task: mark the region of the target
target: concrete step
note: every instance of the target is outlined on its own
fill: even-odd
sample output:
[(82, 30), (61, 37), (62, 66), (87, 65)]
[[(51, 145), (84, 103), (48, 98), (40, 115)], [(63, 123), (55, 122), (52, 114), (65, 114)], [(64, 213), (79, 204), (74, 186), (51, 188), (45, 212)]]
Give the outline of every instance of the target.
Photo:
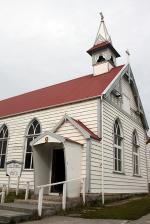
[[(31, 199), (24, 201), (26, 200), (22, 200), (18, 199), (13, 203), (8, 203), (0, 204), (0, 224), (18, 223), (23, 221), (32, 220), (36, 220), (39, 218), (38, 215), (38, 200)], [(59, 209), (60, 210), (62, 207), (62, 203), (59, 201), (54, 201), (44, 200), (43, 202), (42, 213), (42, 217), (55, 215)]]
[[(61, 209), (62, 205), (62, 203), (60, 202), (55, 201), (57, 202), (54, 201), (47, 201), (43, 200), (43, 206), (46, 207), (52, 208)], [(21, 203), (25, 204), (38, 205), (38, 200), (33, 199), (29, 199), (25, 201), (25, 200), (20, 199), (16, 199), (15, 202), (16, 203)]]
[[(8, 203), (0, 204), (0, 209), (3, 210), (8, 210), (18, 212), (24, 212), (30, 215), (31, 215), (33, 221), (34, 220), (38, 219), (38, 213), (37, 204), (23, 203), (13, 202), (15, 203)], [(56, 214), (56, 213), (58, 209), (54, 206), (43, 206), (42, 216), (44, 217), (45, 216), (50, 216)]]
[(62, 195), (44, 195), (43, 198), (44, 201), (49, 201), (62, 202)]
[(31, 220), (32, 218), (31, 214), (30, 214), (23, 212), (19, 212), (7, 210), (1, 210), (0, 208), (0, 224), (3, 224), (16, 223), (20, 222), (25, 221)]
[[(44, 195), (43, 198), (44, 201), (49, 201), (62, 202), (62, 195)], [(37, 200), (38, 199), (38, 195), (34, 195), (30, 198), (33, 199)]]

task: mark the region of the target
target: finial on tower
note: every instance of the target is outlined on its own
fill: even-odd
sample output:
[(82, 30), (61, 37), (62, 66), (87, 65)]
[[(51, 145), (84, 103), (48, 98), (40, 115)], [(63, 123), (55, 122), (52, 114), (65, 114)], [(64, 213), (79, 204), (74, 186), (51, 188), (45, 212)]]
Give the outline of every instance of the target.
[(104, 16), (102, 12), (100, 12), (100, 17), (101, 19), (97, 35), (93, 46), (87, 52), (92, 58), (93, 73), (95, 76), (109, 72), (112, 68), (116, 67), (116, 59), (121, 56), (119, 54), (113, 46), (111, 40), (110, 36), (107, 30), (104, 20)]
[(101, 22), (104, 22), (104, 17), (102, 12), (100, 12), (101, 20)]
[(100, 24), (96, 38), (94, 45), (96, 45), (100, 44), (104, 42), (110, 42), (111, 44), (111, 38), (107, 30), (104, 20), (104, 16), (102, 12), (100, 12), (101, 20)]

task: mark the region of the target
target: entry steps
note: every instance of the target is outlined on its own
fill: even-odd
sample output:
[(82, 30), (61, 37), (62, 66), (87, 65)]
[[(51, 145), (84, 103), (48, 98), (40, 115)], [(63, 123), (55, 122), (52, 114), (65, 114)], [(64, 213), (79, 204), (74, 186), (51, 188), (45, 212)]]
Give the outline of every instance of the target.
[[(36, 220), (40, 217), (38, 217), (38, 212), (37, 208), (38, 204), (38, 200), (35, 198), (36, 199), (22, 200), (18, 199), (13, 203), (8, 203), (0, 204), (0, 224), (4, 224), (17, 223), (24, 221), (31, 220)], [(61, 198), (60, 196), (45, 196), (44, 194), (43, 204), (42, 217), (55, 215), (59, 210), (61, 210), (62, 205)]]

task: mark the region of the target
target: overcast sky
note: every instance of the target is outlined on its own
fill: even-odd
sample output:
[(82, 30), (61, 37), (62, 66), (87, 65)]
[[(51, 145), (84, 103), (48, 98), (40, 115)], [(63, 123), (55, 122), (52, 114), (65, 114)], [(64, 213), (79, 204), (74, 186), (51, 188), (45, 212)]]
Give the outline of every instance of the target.
[(60, 0), (0, 0), (0, 93), (0, 98), (2, 99), (43, 87), (70, 79), (87, 74), (92, 73), (91, 58), (86, 52), (93, 44), (99, 24), (100, 19), (99, 12), (102, 11), (105, 17), (105, 22), (115, 47), (122, 56), (118, 61), (118, 65), (126, 62), (125, 50), (129, 48), (131, 55), (131, 64), (132, 68), (149, 123), (150, 124), (150, 105), (149, 101), (150, 97), (150, 63), (149, 59), (150, 49), (150, 0), (144, 0)]

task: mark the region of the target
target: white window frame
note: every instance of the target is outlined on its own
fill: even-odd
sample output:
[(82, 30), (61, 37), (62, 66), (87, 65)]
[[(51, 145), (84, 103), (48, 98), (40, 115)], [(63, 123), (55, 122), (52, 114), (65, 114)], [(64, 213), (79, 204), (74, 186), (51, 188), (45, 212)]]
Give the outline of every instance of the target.
[[(116, 131), (113, 131), (114, 145), (114, 152), (113, 152), (114, 154), (113, 158), (114, 162), (113, 161), (114, 167), (114, 172), (117, 173), (123, 173), (124, 164), (123, 161), (123, 134), (122, 127), (120, 123), (120, 120), (118, 119), (116, 119), (113, 126), (113, 130), (115, 130), (115, 129), (116, 124), (120, 130), (120, 135), (116, 135), (118, 134), (114, 132)], [(117, 141), (119, 140), (121, 141), (121, 145), (117, 144), (115, 144), (115, 139), (117, 136)], [(121, 164), (121, 169), (119, 169), (119, 161)], [(119, 150), (121, 154), (120, 159), (119, 157)], [(117, 162), (117, 170), (116, 167), (116, 160)], [(117, 156), (114, 156), (116, 155), (117, 153)]]
[(139, 144), (138, 135), (136, 130), (134, 130), (132, 138), (133, 152), (133, 175), (136, 176), (140, 176), (140, 161), (139, 150), (140, 146)]
[[(2, 167), (4, 168), (0, 167), (0, 170), (4, 170), (6, 166), (6, 157), (7, 153), (8, 139), (8, 135), (6, 138), (5, 134), (6, 135), (6, 131), (7, 131), (9, 136), (8, 127), (5, 125), (4, 124), (0, 130), (0, 134), (3, 130), (3, 137), (4, 138), (0, 138), (0, 143), (1, 141), (3, 146), (3, 142), (7, 141), (6, 142), (6, 149), (5, 153), (0, 152), (0, 166), (1, 164), (1, 157), (4, 156), (5, 156), (4, 167)], [(3, 129), (4, 131), (5, 126), (6, 128), (5, 133), (4, 133)]]
[[(40, 122), (36, 119), (33, 119), (28, 126), (26, 138), (25, 148), (24, 163), (24, 170), (30, 171), (34, 170), (34, 166), (32, 169), (33, 157), (33, 152), (28, 152), (27, 149), (28, 139), (31, 138), (33, 139), (31, 140), (33, 140), (38, 137), (41, 133), (41, 126)], [(26, 154), (31, 154), (30, 167), (31, 168), (27, 168), (25, 167), (26, 163)], [(37, 121), (37, 124), (35, 128), (34, 126), (34, 134), (29, 134), (30, 127), (33, 125), (34, 121)], [(40, 133), (36, 134), (35, 135), (35, 131), (38, 125), (40, 126)]]

